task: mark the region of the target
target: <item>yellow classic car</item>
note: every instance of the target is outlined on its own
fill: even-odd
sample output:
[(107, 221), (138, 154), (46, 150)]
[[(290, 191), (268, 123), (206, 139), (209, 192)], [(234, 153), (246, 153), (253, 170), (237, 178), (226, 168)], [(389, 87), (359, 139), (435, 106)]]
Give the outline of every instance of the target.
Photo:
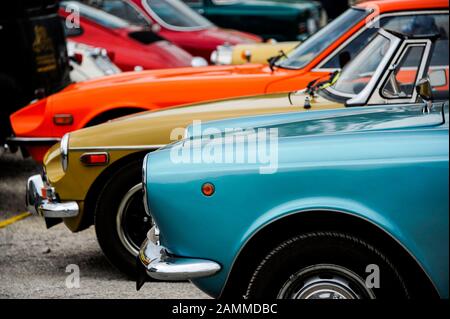
[(146, 213), (143, 206), (141, 180), (143, 159), (146, 154), (183, 137), (185, 128), (193, 123), (193, 119), (205, 121), (253, 115), (304, 111), (308, 109), (334, 109), (344, 105), (318, 96), (306, 104), (303, 93), (289, 93), (212, 102), (157, 111), (145, 112), (122, 118), (100, 125), (73, 132), (64, 136), (61, 142), (50, 149), (44, 159), (44, 174), (31, 177), (28, 183), (28, 204), (31, 211), (45, 218), (46, 224), (50, 227), (62, 221), (72, 232), (78, 232), (94, 224), (100, 246), (113, 265), (126, 274), (134, 277), (136, 260), (139, 248), (152, 224), (152, 220)]
[(211, 56), (211, 61), (217, 65), (237, 65), (249, 63), (254, 63), (267, 64), (269, 59), (280, 54), (280, 52), (284, 52), (286, 54), (302, 43), (298, 41), (284, 42), (267, 41), (269, 42), (263, 43), (252, 44), (226, 45), (218, 46)]
[[(94, 224), (100, 246), (107, 257), (116, 267), (131, 276), (135, 276), (136, 258), (140, 247), (152, 225), (151, 216), (146, 213), (142, 200), (142, 160), (147, 153), (184, 137), (186, 127), (192, 124), (194, 120), (206, 121), (256, 115), (332, 109), (355, 106), (416, 103), (419, 95), (414, 89), (418, 81), (433, 71), (434, 89), (446, 84), (445, 71), (426, 70), (431, 55), (412, 60), (406, 56), (413, 53), (408, 47), (430, 50), (432, 43), (426, 39), (401, 39), (397, 35), (382, 30), (378, 36), (354, 59), (344, 69), (341, 74), (336, 72), (328, 79), (318, 79), (310, 84), (306, 90), (289, 93), (264, 95), (175, 107), (159, 111), (144, 112), (115, 120), (107, 123), (66, 134), (58, 145), (53, 146), (44, 158), (44, 174), (30, 177), (27, 186), (27, 203), (30, 211), (45, 218), (48, 227), (63, 221), (71, 231), (78, 232)], [(406, 80), (395, 76), (406, 68), (408, 72), (415, 71), (416, 77)], [(448, 87), (444, 93), (448, 100)]]

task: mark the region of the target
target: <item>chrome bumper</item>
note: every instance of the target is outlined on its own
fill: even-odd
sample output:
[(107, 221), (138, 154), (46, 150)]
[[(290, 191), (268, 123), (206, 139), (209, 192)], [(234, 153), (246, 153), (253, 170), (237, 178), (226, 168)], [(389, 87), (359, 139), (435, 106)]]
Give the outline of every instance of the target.
[(28, 179), (26, 191), (26, 204), (28, 209), (32, 214), (41, 216), (47, 218), (68, 218), (77, 216), (79, 212), (79, 208), (77, 202), (66, 202), (62, 203), (58, 201), (54, 193), (43, 195), (43, 189), (52, 189), (46, 186), (41, 176), (42, 175), (34, 175)]
[(12, 136), (7, 138), (6, 139), (6, 143), (10, 145), (18, 145), (16, 146), (25, 145), (50, 145), (55, 144), (61, 140), (60, 138), (50, 137), (18, 137)]
[(137, 288), (139, 290), (145, 282), (145, 278), (142, 277), (142, 272), (154, 279), (168, 281), (181, 281), (210, 276), (215, 274), (220, 271), (221, 267), (218, 263), (212, 261), (201, 259), (188, 258), (171, 256), (164, 247), (158, 244), (158, 237), (156, 234), (156, 229), (154, 226), (148, 233), (146, 241), (144, 242), (139, 254), (138, 261), (138, 268), (141, 273), (138, 277)]

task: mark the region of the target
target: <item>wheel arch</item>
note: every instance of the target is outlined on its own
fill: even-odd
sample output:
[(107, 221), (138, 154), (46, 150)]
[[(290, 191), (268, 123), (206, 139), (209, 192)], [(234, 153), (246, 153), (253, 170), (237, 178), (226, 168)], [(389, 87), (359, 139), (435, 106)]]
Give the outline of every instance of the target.
[(113, 163), (100, 173), (100, 174), (95, 180), (90, 187), (85, 198), (84, 204), (83, 215), (81, 223), (78, 231), (84, 230), (94, 224), (94, 218), (97, 200), (106, 182), (121, 168), (125, 165), (130, 162), (139, 160), (143, 160), (147, 153), (151, 152), (151, 150), (143, 150), (128, 155), (121, 158)]
[(81, 128), (97, 125), (116, 118), (129, 115), (136, 113), (151, 110), (148, 108), (137, 106), (117, 106), (110, 108), (104, 108), (91, 113), (83, 120), (80, 126)]
[(301, 232), (325, 231), (330, 230), (350, 233), (368, 241), (373, 242), (397, 264), (408, 282), (413, 283), (411, 289), (422, 297), (439, 298), (438, 290), (431, 279), (421, 265), (407, 249), (389, 233), (373, 222), (360, 216), (346, 212), (334, 210), (313, 209), (309, 210), (298, 211), (265, 224), (256, 231), (245, 243), (239, 252), (232, 265), (220, 297), (227, 299), (237, 295), (243, 296), (242, 282), (247, 282), (253, 271), (265, 255), (283, 241)]

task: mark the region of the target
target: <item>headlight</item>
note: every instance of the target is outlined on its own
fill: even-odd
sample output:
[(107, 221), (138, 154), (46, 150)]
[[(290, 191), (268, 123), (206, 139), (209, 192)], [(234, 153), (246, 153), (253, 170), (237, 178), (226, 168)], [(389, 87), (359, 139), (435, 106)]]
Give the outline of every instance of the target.
[(63, 170), (65, 173), (68, 167), (69, 147), (69, 140), (70, 134), (68, 133), (66, 134), (65, 134), (61, 140), (60, 144), (61, 162), (62, 164)]
[(220, 45), (222, 46), (218, 46), (216, 50), (212, 53), (211, 58), (211, 62), (212, 62), (217, 65), (228, 65), (232, 64), (233, 51), (233, 47), (229, 45)]
[(204, 58), (200, 57), (194, 57), (191, 62), (191, 66), (194, 67), (201, 67), (208, 66), (208, 63)]
[(147, 164), (149, 153), (144, 158), (142, 170), (142, 177), (143, 197), (143, 201), (146, 214), (151, 217), (151, 216), (148, 205), (147, 194), (147, 185), (146, 181), (147, 177)]

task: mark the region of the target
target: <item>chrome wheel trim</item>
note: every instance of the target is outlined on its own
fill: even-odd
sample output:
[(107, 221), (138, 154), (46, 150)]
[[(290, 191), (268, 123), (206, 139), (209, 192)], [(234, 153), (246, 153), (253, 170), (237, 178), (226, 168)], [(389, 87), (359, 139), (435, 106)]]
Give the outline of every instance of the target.
[[(126, 217), (126, 212), (130, 203), (130, 200), (135, 196), (137, 196), (137, 193), (142, 193), (142, 183), (139, 183), (130, 189), (125, 195), (122, 199), (119, 206), (116, 217), (116, 227), (117, 233), (122, 244), (127, 250), (129, 252), (134, 256), (138, 256), (139, 252), (140, 244), (134, 244), (126, 233), (124, 227), (124, 221)], [(151, 218), (146, 214), (144, 218), (148, 218), (153, 225)]]
[(375, 299), (376, 297), (372, 289), (366, 287), (365, 282), (361, 277), (352, 271), (344, 267), (330, 264), (319, 264), (302, 269), (293, 275), (288, 279), (279, 292), (277, 298), (280, 299)]

